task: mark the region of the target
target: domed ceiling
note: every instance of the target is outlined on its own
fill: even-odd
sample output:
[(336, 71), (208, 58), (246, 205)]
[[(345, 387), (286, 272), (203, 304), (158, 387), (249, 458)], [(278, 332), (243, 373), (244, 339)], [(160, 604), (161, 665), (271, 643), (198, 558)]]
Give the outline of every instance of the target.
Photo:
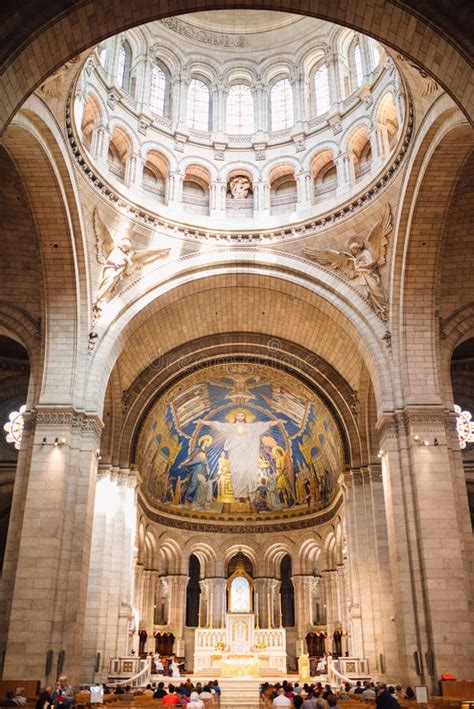
[(173, 386), (153, 405), (144, 422), (137, 441), (136, 460), (141, 478), (140, 496), (150, 512), (160, 511), (176, 519), (194, 519), (227, 523), (244, 520), (263, 523), (316, 515), (333, 504), (338, 493), (337, 478), (343, 467), (343, 447), (336, 421), (326, 405), (312, 390), (285, 372), (262, 364), (231, 363), (211, 366), (194, 372)]

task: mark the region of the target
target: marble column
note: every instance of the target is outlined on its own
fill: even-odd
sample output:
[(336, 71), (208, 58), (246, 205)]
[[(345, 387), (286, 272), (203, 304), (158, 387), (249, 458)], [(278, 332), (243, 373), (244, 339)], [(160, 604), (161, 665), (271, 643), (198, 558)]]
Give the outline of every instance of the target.
[[(108, 466), (100, 469), (96, 489), (86, 612), (86, 617), (81, 669), (81, 682), (104, 681), (107, 675), (110, 658), (126, 654), (129, 650), (129, 635), (133, 618), (133, 575), (136, 509), (135, 490), (136, 474), (128, 470), (119, 470)], [(95, 669), (98, 653), (100, 657), (96, 676)]]
[[(54, 667), (60, 651), (64, 653), (63, 670), (74, 684), (78, 682), (83, 641), (94, 501), (101, 423), (96, 415), (87, 415), (72, 408), (37, 407), (32, 432), (33, 439), (29, 452), (27, 482), (20, 469), (18, 489), (21, 500), (13, 499), (13, 511), (19, 512), (17, 524), (12, 526), (7, 543), (5, 572), (12, 595), (5, 620), (8, 625), (5, 647), (3, 678), (39, 679), (43, 685), (47, 681), (45, 666), (47, 651), (52, 650)], [(12, 564), (11, 553), (17, 554), (16, 564)], [(20, 456), (19, 469), (23, 465)]]
[[(473, 595), (469, 569), (469, 555), (472, 551), (472, 531), (468, 530), (469, 515), (466, 488), (459, 485), (459, 476), (455, 460), (460, 451), (454, 435), (454, 421), (439, 407), (407, 407), (397, 414), (382, 416), (377, 423), (380, 434), (381, 459), (386, 508), (390, 565), (392, 574), (395, 606), (395, 623), (397, 628), (402, 682), (425, 684), (436, 692), (438, 676), (448, 671), (459, 677), (471, 677), (474, 664), (474, 641), (473, 612), (469, 602)], [(421, 661), (421, 675), (417, 674), (414, 658), (415, 651)]]

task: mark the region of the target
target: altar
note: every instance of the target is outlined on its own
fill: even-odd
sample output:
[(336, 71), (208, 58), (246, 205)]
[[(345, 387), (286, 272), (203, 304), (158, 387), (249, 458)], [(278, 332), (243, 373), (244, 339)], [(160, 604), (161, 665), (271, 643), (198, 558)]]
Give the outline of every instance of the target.
[(202, 672), (225, 677), (256, 677), (265, 673), (286, 673), (286, 632), (284, 628), (259, 628), (256, 615), (253, 611), (254, 605), (254, 592), (252, 580), (242, 566), (238, 566), (227, 582), (227, 604), (228, 612), (223, 615), (220, 628), (197, 628), (195, 632), (194, 655), (194, 673)]
[(255, 628), (255, 614), (237, 614), (227, 613), (225, 617), (223, 628), (197, 628), (195, 632), (194, 657), (194, 672), (226, 677), (245, 676), (255, 677), (267, 673), (285, 674), (287, 669), (286, 664), (286, 632), (284, 628)]

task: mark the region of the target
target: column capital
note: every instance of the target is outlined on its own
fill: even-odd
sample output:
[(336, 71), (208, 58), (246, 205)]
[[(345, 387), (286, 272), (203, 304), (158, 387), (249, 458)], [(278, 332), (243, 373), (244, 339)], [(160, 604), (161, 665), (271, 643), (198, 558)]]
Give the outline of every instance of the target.
[(418, 435), (427, 439), (433, 436), (437, 438), (442, 435), (450, 434), (455, 424), (454, 415), (450, 414), (447, 410), (441, 407), (423, 407), (411, 406), (399, 411), (382, 414), (377, 421), (376, 426), (381, 440), (394, 439), (401, 437), (414, 437)]

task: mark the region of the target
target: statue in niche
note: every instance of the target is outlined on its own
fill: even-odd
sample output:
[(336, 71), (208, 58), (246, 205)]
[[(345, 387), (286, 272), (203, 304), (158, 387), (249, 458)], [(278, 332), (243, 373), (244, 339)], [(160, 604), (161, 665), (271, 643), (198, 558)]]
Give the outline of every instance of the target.
[(249, 178), (244, 175), (238, 175), (231, 178), (229, 182), (229, 187), (233, 198), (237, 200), (242, 200), (247, 198), (251, 187), (251, 183)]
[(157, 249), (133, 250), (130, 237), (122, 237), (119, 241), (115, 241), (110, 232), (100, 218), (96, 209), (94, 215), (94, 224), (96, 237), (97, 259), (99, 264), (103, 266), (102, 277), (99, 286), (94, 307), (94, 312), (96, 319), (100, 316), (104, 301), (115, 291), (122, 280), (149, 263), (168, 256), (171, 249)]
[(387, 236), (392, 228), (391, 206), (387, 205), (380, 220), (370, 233), (366, 241), (359, 237), (351, 238), (348, 243), (348, 251), (340, 251), (329, 249), (323, 251), (307, 248), (302, 251), (308, 258), (324, 266), (329, 266), (335, 270), (340, 272), (350, 279), (357, 279), (365, 288), (367, 297), (372, 308), (384, 321), (387, 319), (388, 301), (387, 295), (383, 286), (379, 269), (386, 261), (386, 248), (388, 241)]

